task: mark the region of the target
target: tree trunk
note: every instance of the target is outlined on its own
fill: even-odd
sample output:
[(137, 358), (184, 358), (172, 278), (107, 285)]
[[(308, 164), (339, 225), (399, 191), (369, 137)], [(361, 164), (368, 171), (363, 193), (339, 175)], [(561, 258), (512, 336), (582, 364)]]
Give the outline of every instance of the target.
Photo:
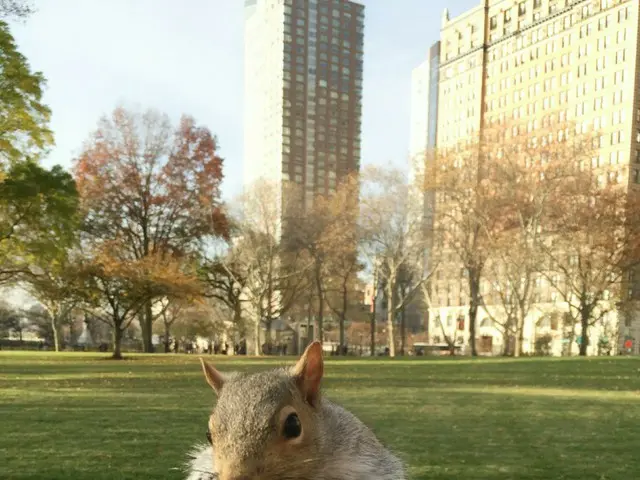
[(265, 322), (265, 343), (267, 351), (267, 355), (271, 355), (272, 351), (272, 346), (273, 342), (272, 335), (272, 324), (273, 320), (269, 317), (268, 316)]
[(51, 324), (54, 347), (55, 352), (59, 352), (60, 348), (59, 342), (59, 338), (57, 326), (57, 323), (55, 315), (50, 315), (51, 317)]
[(342, 355), (344, 354), (346, 345), (345, 344), (345, 326), (346, 314), (348, 306), (348, 289), (346, 283), (343, 287), (342, 309), (340, 313), (339, 324), (339, 340), (340, 350), (339, 354)]
[(401, 311), (401, 336), (400, 355), (403, 356), (405, 355), (406, 341), (406, 309), (404, 306)]
[(573, 344), (575, 337), (575, 319), (572, 318), (571, 321), (572, 321), (571, 328), (571, 335), (568, 348), (568, 356), (571, 357), (572, 355)]
[(477, 314), (480, 302), (480, 283), (479, 274), (473, 269), (468, 269), (470, 293), (469, 318), (469, 343), (471, 350), (471, 356), (477, 356), (476, 335)]
[(165, 321), (164, 324), (165, 329), (164, 330), (164, 347), (165, 353), (170, 353), (170, 327), (169, 323)]
[(502, 356), (507, 357), (511, 355), (510, 348), (511, 339), (510, 330), (510, 322), (508, 319), (507, 322), (504, 328), (503, 337), (503, 343)]
[(113, 333), (114, 349), (112, 359), (121, 360), (122, 358), (121, 348), (123, 333), (119, 325), (118, 321), (114, 327)]
[(516, 329), (515, 340), (514, 353), (514, 357), (519, 358), (523, 353), (523, 340), (524, 320), (519, 311), (516, 315)]
[(588, 352), (589, 340), (589, 334), (588, 332), (590, 316), (590, 312), (587, 310), (583, 310), (581, 313), (581, 341), (579, 349), (579, 356), (587, 356)]
[(376, 310), (377, 290), (375, 285), (374, 287), (374, 294), (372, 300), (372, 310), (370, 322), (370, 343), (371, 357), (375, 357), (376, 341)]
[(524, 318), (521, 318), (518, 332), (517, 341), (519, 345), (518, 354), (521, 357), (524, 353)]
[(388, 279), (387, 284), (387, 331), (388, 337), (389, 357), (391, 358), (395, 357), (394, 319), (395, 315), (395, 286), (394, 282)]
[[(305, 349), (311, 342), (311, 338), (310, 334), (311, 330), (311, 325), (314, 324), (313, 315), (313, 297), (309, 297), (307, 314), (306, 333), (306, 340)], [(315, 338), (315, 331), (314, 336)]]
[(235, 325), (237, 330), (241, 333), (241, 336), (244, 336), (244, 327), (242, 324), (242, 306), (239, 300), (234, 305), (234, 314), (233, 321)]
[(145, 305), (142, 314), (139, 318), (140, 318), (140, 323), (142, 336), (143, 350), (144, 353), (153, 353), (152, 334), (153, 314), (152, 305), (152, 301), (150, 300), (144, 303)]
[(254, 343), (255, 341), (254, 354), (257, 356), (261, 356), (260, 332), (260, 322), (259, 318), (256, 318), (254, 324)]
[(318, 309), (317, 330), (314, 334), (315, 340), (319, 341), (322, 345), (323, 341), (323, 330), (324, 308), (324, 297), (322, 285), (321, 273), (317, 267), (316, 272), (316, 282), (317, 296), (319, 300)]

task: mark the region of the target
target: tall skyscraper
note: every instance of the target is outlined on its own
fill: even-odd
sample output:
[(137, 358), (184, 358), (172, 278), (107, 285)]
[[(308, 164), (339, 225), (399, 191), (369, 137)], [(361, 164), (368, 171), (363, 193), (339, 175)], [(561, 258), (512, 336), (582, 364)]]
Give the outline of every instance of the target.
[(422, 156), (427, 150), (435, 148), (437, 141), (438, 100), (440, 55), (440, 44), (438, 40), (429, 50), (428, 58), (412, 71), (411, 114), (410, 155), (414, 156), (418, 155)]
[[(601, 132), (592, 164), (601, 182), (614, 182), (635, 190), (640, 188), (640, 91), (639, 28), (640, 6), (638, 0), (481, 0), (478, 6), (452, 19), (445, 11), (441, 33), (437, 127), (437, 147), (443, 148), (480, 135), (486, 128), (509, 124), (518, 135), (536, 135), (536, 130), (554, 123), (574, 122), (578, 131), (595, 130)], [(457, 272), (454, 279), (442, 274), (435, 283), (434, 313), (445, 320), (447, 327), (460, 318), (467, 331), (460, 330), (458, 342), (468, 342), (467, 293), (454, 256), (445, 256), (454, 264), (442, 271)], [(552, 289), (541, 280), (536, 286), (536, 295), (544, 303), (555, 303)], [(524, 329), (525, 351), (532, 351), (536, 333), (535, 318)], [(479, 336), (500, 336), (490, 328), (491, 321), (478, 317)], [(446, 210), (446, 205), (436, 205), (436, 224), (439, 210)], [(497, 344), (489, 342), (486, 350), (495, 349)]]
[[(440, 42), (436, 42), (430, 49), (427, 57), (424, 62), (413, 70), (411, 86), (411, 108), (409, 158), (409, 200), (411, 204), (408, 214), (410, 223), (421, 222), (425, 232), (431, 237), (433, 230), (433, 219), (434, 195), (430, 193), (425, 193), (423, 181), (426, 167), (430, 155), (436, 147), (439, 71), (439, 62)], [(427, 312), (427, 307), (417, 298), (410, 303), (405, 313), (407, 325), (412, 330), (416, 331), (423, 327)], [(431, 267), (431, 244), (424, 251), (424, 271), (429, 271)]]
[(429, 50), (428, 58), (412, 71), (411, 110), (410, 143), (409, 152), (409, 180), (411, 201), (421, 203), (424, 207), (423, 214), (429, 228), (432, 220), (433, 210), (433, 196), (426, 195), (417, 180), (423, 177), (425, 168), (429, 153), (435, 149), (437, 142), (437, 131), (439, 80), (440, 42), (436, 42)]
[(258, 179), (265, 179), (280, 185), (286, 181), (293, 181), (302, 188), (305, 207), (311, 207), (315, 196), (329, 194), (335, 190), (341, 178), (359, 170), (361, 153), (361, 129), (363, 61), (364, 6), (349, 0), (245, 0), (245, 109), (244, 132), (244, 184), (247, 189)]

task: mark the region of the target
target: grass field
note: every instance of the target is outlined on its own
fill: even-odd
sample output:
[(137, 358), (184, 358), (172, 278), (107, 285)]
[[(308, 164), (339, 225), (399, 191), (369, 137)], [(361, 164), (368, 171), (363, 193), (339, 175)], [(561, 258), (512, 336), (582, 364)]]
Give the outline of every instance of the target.
[[(625, 480), (640, 478), (640, 360), (625, 358), (592, 359), (480, 360), (399, 360), (327, 361), (325, 394), (346, 406), (372, 426), (381, 439), (407, 461), (412, 478), (454, 480), (540, 479)], [(179, 470), (185, 453), (194, 442), (203, 441), (213, 395), (203, 380), (196, 356), (135, 356), (124, 362), (108, 361), (97, 355), (0, 353), (0, 479), (181, 479)], [(239, 360), (220, 358), (214, 360), (221, 369), (250, 370), (281, 363), (273, 360)]]

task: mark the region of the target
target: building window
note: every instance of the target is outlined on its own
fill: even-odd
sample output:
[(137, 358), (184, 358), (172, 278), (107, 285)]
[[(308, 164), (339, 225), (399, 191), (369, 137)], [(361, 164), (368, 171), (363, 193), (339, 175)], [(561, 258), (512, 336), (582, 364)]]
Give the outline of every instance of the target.
[(518, 11), (520, 16), (522, 16), (526, 14), (526, 2), (520, 2), (519, 4)]
[(628, 13), (627, 8), (621, 8), (618, 13), (618, 21), (621, 22), (625, 21), (628, 17)]
[(626, 28), (619, 30), (617, 33), (617, 43), (621, 43), (625, 41), (626, 41), (627, 33), (627, 29)]

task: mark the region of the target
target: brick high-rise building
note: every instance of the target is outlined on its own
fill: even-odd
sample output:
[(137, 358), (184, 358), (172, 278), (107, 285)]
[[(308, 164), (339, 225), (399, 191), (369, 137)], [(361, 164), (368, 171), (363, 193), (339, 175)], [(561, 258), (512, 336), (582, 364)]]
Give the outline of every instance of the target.
[(329, 194), (335, 190), (340, 179), (360, 169), (363, 53), (364, 6), (349, 0), (245, 0), (245, 113), (244, 136), (244, 184), (247, 189), (259, 178), (278, 183), (293, 181), (302, 188), (305, 207), (310, 208), (315, 196)]
[[(554, 123), (573, 122), (579, 131), (594, 129), (600, 132), (597, 151), (592, 161), (602, 182), (616, 182), (636, 189), (640, 183), (640, 90), (639, 27), (640, 3), (636, 0), (484, 0), (478, 6), (452, 19), (445, 10), (441, 33), (437, 122), (437, 147), (442, 148), (479, 136), (484, 130), (503, 124), (519, 130), (517, 134), (535, 135), (536, 130)], [(450, 268), (443, 271), (457, 272), (455, 278), (439, 277), (435, 287), (446, 294), (437, 297), (434, 312), (444, 319), (445, 326), (454, 326), (459, 318), (467, 328), (459, 332), (461, 342), (468, 342), (467, 306), (460, 269)], [(525, 351), (533, 351), (537, 320), (533, 319), (525, 328)], [(478, 335), (501, 336), (491, 328), (491, 321), (478, 315)], [(438, 222), (438, 211), (447, 205), (436, 205), (434, 221)], [(544, 289), (543, 281), (535, 288)]]

